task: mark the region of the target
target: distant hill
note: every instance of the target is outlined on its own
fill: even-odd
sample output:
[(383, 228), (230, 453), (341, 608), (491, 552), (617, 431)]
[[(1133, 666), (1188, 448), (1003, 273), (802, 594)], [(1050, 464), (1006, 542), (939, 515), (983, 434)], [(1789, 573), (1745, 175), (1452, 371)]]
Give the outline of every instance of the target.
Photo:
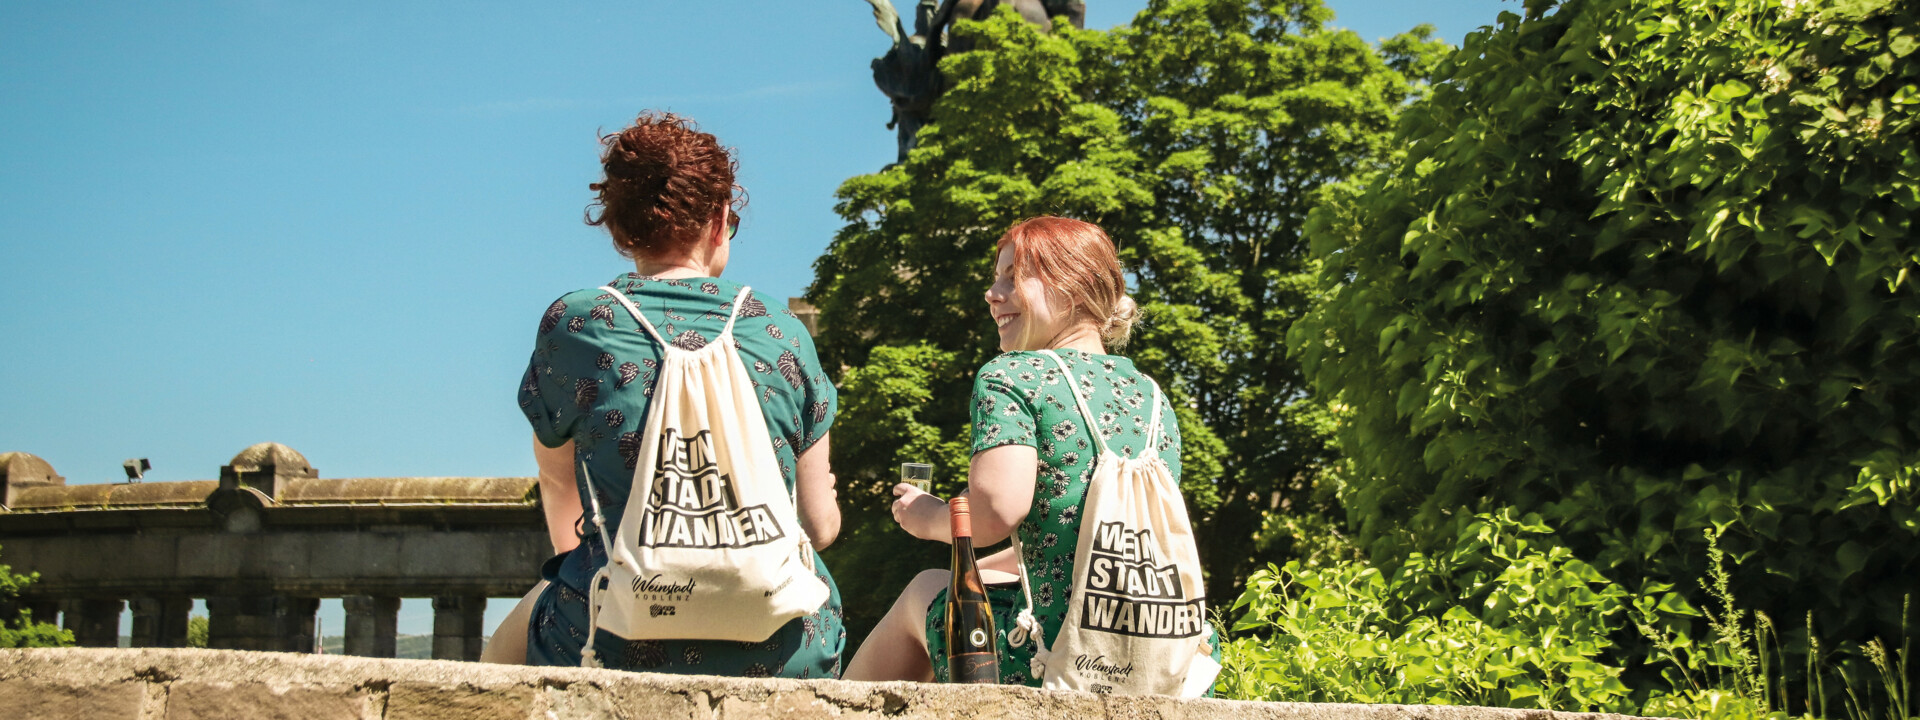
[[(396, 657), (402, 659), (431, 659), (433, 635), (428, 634), (420, 635), (401, 635), (396, 638)], [(322, 639), (322, 647), (325, 654), (344, 654), (344, 636), (327, 636)]]

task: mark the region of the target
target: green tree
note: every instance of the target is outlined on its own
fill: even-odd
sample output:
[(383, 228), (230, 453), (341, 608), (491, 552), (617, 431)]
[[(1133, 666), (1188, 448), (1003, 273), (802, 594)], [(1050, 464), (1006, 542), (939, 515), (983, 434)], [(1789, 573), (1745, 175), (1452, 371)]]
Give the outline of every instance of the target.
[[(0, 648), (51, 647), (70, 645), (75, 641), (71, 632), (60, 628), (50, 622), (37, 621), (28, 610), (21, 610), (18, 617), (10, 620), (0, 617)], [(23, 589), (39, 578), (37, 573), (15, 574), (9, 565), (0, 564), (0, 606), (13, 605)]]
[(1376, 49), (1349, 32), (1322, 28), (1331, 15), (1317, 0), (1155, 0), (1127, 27), (1110, 32), (1036, 29), (1007, 14), (958, 29), (975, 37), (978, 49), (942, 61), (950, 86), (906, 163), (846, 181), (836, 210), (848, 221), (819, 262), (809, 296), (822, 310), (821, 352), (828, 366), (845, 366), (834, 459), (849, 517), (846, 539), (829, 554), (842, 579), (854, 632), (858, 636), (916, 569), (943, 563), (940, 547), (910, 541), (889, 523), (887, 491), (898, 462), (937, 459), (948, 492), (962, 483), (968, 448), (966, 403), (973, 371), (998, 351), (980, 295), (988, 283), (994, 241), (1015, 221), (1046, 213), (1099, 222), (1115, 239), (1147, 320), (1127, 352), (1171, 395), (1183, 436), (1183, 487), (1201, 533), (1211, 596), (1230, 599), (1257, 557), (1288, 554), (1287, 538), (1262, 535), (1272, 511), (1310, 512), (1332, 498), (1313, 489), (1329, 459), (1324, 412), (1309, 400), (1297, 366), (1284, 356), (1283, 335), (1311, 297), (1310, 265), (1299, 229), (1319, 188), (1376, 165), (1388, 152), (1393, 116), (1419, 88), (1406, 74), (1430, 67), (1439, 48), (1423, 31)]
[(204, 648), (208, 646), (209, 620), (207, 616), (195, 615), (188, 619), (186, 640), (189, 647)]
[[(1342, 498), (1378, 564), (1389, 569), (1409, 552), (1442, 553), (1472, 515), (1506, 508), (1539, 515), (1578, 556), (1639, 592), (1671, 584), (1703, 608), (1708, 528), (1737, 563), (1729, 584), (1744, 604), (1792, 627), (1811, 610), (1818, 633), (1832, 639), (1900, 638), (1902, 599), (1920, 575), (1915, 473), (1920, 467), (1920, 302), (1910, 273), (1919, 260), (1910, 219), (1920, 206), (1914, 111), (1920, 100), (1920, 4), (1857, 0), (1528, 0), (1524, 16), (1507, 13), (1444, 64), (1431, 97), (1405, 112), (1398, 140), (1406, 154), (1355, 197), (1323, 207), (1310, 223), (1324, 297), (1289, 339), (1321, 396), (1353, 408), (1339, 435), (1355, 469)], [(1785, 631), (1788, 648), (1805, 648), (1805, 630)]]

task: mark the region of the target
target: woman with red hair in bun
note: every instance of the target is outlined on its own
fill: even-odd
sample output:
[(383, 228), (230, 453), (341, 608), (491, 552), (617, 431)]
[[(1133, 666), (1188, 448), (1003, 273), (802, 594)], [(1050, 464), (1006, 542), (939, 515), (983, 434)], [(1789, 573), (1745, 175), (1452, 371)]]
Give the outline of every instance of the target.
[[(1138, 315), (1112, 241), (1098, 225), (1066, 218), (1038, 217), (1015, 225), (998, 240), (994, 280), (983, 296), (1003, 353), (979, 369), (970, 402), (973, 452), (968, 481), (974, 547), (987, 547), (1018, 534), (1032, 588), (1031, 612), (1052, 648), (1067, 614), (1081, 521), (1100, 439), (1123, 458), (1157, 454), (1179, 480), (1181, 439), (1171, 405), (1129, 358), (1108, 352), (1125, 344)], [(946, 680), (945, 597), (950, 582), (947, 570), (928, 570), (915, 577), (847, 666), (845, 680)], [(1002, 683), (1040, 686), (1030, 669), (1036, 645), (1014, 632), (1018, 615), (1030, 606), (1019, 585), (1016, 558), (1010, 549), (980, 560), (995, 620)], [(948, 504), (909, 484), (895, 486), (894, 517), (909, 535), (951, 543)], [(1084, 418), (1059, 368), (1045, 351), (1052, 351), (1078, 381), (1094, 418)], [(1148, 448), (1155, 403), (1164, 422)]]
[[(533, 355), (519, 388), (519, 403), (532, 427), (543, 505), (557, 555), (541, 569), (546, 582), (522, 603), (526, 626), (526, 663), (578, 667), (589, 630), (588, 585), (609, 560), (602, 538), (581, 511), (592, 491), (607, 522), (617, 524), (627, 505), (646, 416), (663, 351), (607, 286), (622, 294), (669, 344), (693, 351), (720, 337), (733, 316), (733, 332), (789, 491), (795, 491), (799, 521), (817, 550), (833, 542), (841, 523), (827, 457), (828, 434), (836, 409), (836, 390), (822, 370), (806, 327), (772, 298), (754, 291), (734, 307), (742, 285), (722, 279), (744, 201), (736, 185), (736, 160), (714, 137), (673, 114), (645, 113), (631, 126), (602, 138), (604, 179), (589, 186), (598, 196), (586, 215), (588, 224), (607, 228), (617, 252), (634, 263), (627, 272), (559, 297), (539, 318)], [(604, 631), (595, 634), (595, 657), (605, 667), (641, 671), (765, 677), (836, 677), (844, 639), (839, 592), (816, 554), (813, 567), (829, 590), (826, 602), (813, 613), (788, 622), (764, 642), (623, 639)], [(507, 641), (488, 658), (511, 660), (512, 619), (495, 636)], [(584, 464), (593, 490), (575, 475)]]

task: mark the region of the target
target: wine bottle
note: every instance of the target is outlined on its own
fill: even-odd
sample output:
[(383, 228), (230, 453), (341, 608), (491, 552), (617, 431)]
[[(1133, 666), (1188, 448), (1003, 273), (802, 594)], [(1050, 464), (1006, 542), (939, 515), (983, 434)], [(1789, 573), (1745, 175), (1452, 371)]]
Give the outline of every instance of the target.
[(951, 584), (947, 600), (945, 634), (950, 682), (959, 683), (999, 683), (999, 659), (994, 620), (982, 576), (977, 566), (973, 548), (968, 498), (963, 495), (950, 500), (952, 536)]

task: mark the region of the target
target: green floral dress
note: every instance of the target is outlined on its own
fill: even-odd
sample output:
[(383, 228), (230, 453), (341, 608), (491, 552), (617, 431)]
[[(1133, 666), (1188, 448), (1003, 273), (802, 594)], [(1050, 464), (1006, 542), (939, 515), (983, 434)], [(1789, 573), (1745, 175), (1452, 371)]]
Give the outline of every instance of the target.
[[(613, 296), (597, 287), (567, 293), (549, 306), (540, 321), (534, 350), (518, 391), (519, 404), (541, 443), (551, 448), (574, 441), (576, 457), (593, 474), (593, 490), (611, 525), (624, 515), (662, 350)], [(794, 487), (797, 455), (827, 435), (837, 412), (837, 391), (821, 367), (805, 325), (770, 296), (754, 291), (737, 310), (732, 305), (742, 285), (719, 278), (664, 279), (627, 273), (606, 284), (634, 302), (666, 340), (681, 349), (697, 350), (721, 335), (730, 317), (737, 316), (732, 336), (747, 367), (786, 485)], [(826, 564), (816, 556), (816, 573), (829, 588), (829, 598), (815, 613), (794, 619), (762, 643), (703, 640), (627, 640), (603, 631), (595, 637), (595, 651), (607, 668), (641, 671), (757, 677), (836, 678), (845, 638), (840, 595)], [(574, 522), (583, 542), (574, 550), (547, 561), (541, 575), (552, 584), (536, 601), (529, 624), (528, 664), (577, 667), (589, 629), (588, 588), (595, 573), (609, 562), (592, 522)], [(582, 509), (592, 506), (585, 483), (576, 481)]]
[[(1091, 433), (1098, 431), (1111, 449), (1124, 457), (1138, 457), (1153, 413), (1149, 401), (1161, 404), (1163, 430), (1156, 450), (1176, 479), (1180, 476), (1180, 437), (1173, 411), (1164, 396), (1154, 397), (1152, 386), (1129, 358), (1064, 349), (1056, 351), (1078, 380), (1095, 417), (1093, 427), (1087, 426), (1057, 366), (1041, 352), (1006, 352), (983, 366), (976, 377), (971, 403), (973, 453), (1013, 443), (1037, 448), (1039, 464), (1031, 509), (1016, 530), (1032, 585), (1034, 612), (1051, 647), (1067, 614), (1076, 547), (1087, 488), (1100, 449)], [(1010, 645), (1008, 635), (1026, 602), (1017, 583), (989, 587), (998, 637), (1003, 684), (1040, 686), (1029, 670), (1035, 644)], [(948, 682), (944, 636), (946, 592), (942, 590), (930, 608), (925, 632), (937, 682)]]

